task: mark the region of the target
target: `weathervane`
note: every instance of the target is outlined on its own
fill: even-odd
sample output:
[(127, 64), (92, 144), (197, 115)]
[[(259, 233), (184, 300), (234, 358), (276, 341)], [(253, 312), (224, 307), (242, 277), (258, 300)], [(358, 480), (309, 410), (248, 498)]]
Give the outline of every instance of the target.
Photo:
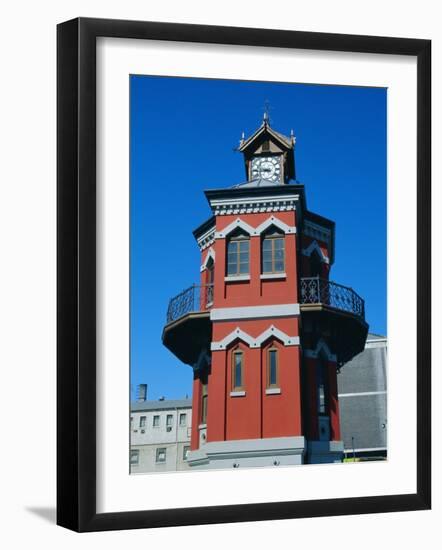
[(270, 119), (270, 102), (267, 100), (265, 100), (264, 105), (264, 111), (263, 120), (264, 124), (270, 125), (271, 120)]

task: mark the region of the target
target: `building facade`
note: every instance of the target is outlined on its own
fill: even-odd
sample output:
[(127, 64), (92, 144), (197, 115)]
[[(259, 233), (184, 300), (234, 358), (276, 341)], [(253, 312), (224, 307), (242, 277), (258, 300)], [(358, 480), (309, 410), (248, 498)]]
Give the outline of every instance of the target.
[(130, 433), (131, 442), (130, 449), (130, 474), (153, 472), (175, 471), (188, 469), (187, 456), (190, 450), (190, 445), (192, 418), (191, 399), (182, 399), (178, 400), (138, 401), (131, 404)]
[(363, 300), (351, 289), (330, 281), (329, 276), (334, 259), (334, 222), (307, 209), (304, 185), (295, 182), (294, 135), (285, 136), (271, 128), (265, 116), (262, 124), (250, 137), (241, 139), (239, 149), (244, 158), (246, 182), (232, 187), (204, 192), (213, 215), (193, 232), (201, 251), (200, 282), (170, 300), (163, 336), (163, 344), (193, 370), (193, 385), (191, 447), (187, 463), (194, 468), (228, 468), (342, 461), (344, 448), (341, 433), (336, 371), (363, 349), (368, 329), (365, 319)]
[(357, 355), (345, 365), (338, 377), (338, 393), (341, 417), (341, 432), (344, 445), (344, 452), (347, 459), (365, 460), (372, 459), (385, 459), (387, 455), (387, 341), (385, 337), (369, 333), (364, 351)]

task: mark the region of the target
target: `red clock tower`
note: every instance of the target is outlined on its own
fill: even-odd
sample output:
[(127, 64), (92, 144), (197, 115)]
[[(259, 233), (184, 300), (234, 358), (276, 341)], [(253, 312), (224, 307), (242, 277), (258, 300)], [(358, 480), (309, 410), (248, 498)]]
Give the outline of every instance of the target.
[(344, 363), (363, 350), (368, 328), (364, 316), (364, 301), (351, 289), (330, 281), (329, 272), (334, 260), (334, 222), (308, 210), (303, 185), (295, 183), (294, 136), (285, 136), (271, 128), (266, 116), (254, 135), (240, 141), (239, 150), (244, 156), (246, 182), (232, 187), (205, 191), (213, 215), (193, 232), (201, 252), (200, 283), (192, 286), (170, 301), (163, 336), (163, 344), (182, 361), (193, 368), (193, 406), (191, 448), (187, 462), (194, 468), (230, 468), (342, 461), (343, 445), (340, 436), (337, 371)]

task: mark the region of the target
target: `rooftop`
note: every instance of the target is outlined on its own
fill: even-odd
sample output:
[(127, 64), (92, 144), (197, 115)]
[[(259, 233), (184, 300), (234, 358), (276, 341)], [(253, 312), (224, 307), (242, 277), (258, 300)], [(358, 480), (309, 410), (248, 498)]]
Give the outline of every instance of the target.
[(131, 412), (143, 411), (162, 410), (176, 409), (191, 408), (192, 404), (192, 401), (189, 397), (184, 399), (166, 400), (167, 399), (161, 400), (133, 401), (131, 404)]

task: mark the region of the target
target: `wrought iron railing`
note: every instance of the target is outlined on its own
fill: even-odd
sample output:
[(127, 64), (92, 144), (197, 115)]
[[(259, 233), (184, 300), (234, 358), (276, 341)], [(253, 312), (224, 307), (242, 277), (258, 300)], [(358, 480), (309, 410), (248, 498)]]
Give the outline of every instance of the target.
[(208, 309), (212, 306), (213, 300), (213, 284), (205, 284), (203, 285), (193, 285), (182, 292), (170, 300), (167, 312), (167, 323), (174, 321), (189, 313), (203, 311)]
[(365, 307), (364, 300), (351, 288), (317, 277), (312, 277), (308, 278), (301, 278), (301, 304), (322, 304), (351, 313), (365, 320)]

